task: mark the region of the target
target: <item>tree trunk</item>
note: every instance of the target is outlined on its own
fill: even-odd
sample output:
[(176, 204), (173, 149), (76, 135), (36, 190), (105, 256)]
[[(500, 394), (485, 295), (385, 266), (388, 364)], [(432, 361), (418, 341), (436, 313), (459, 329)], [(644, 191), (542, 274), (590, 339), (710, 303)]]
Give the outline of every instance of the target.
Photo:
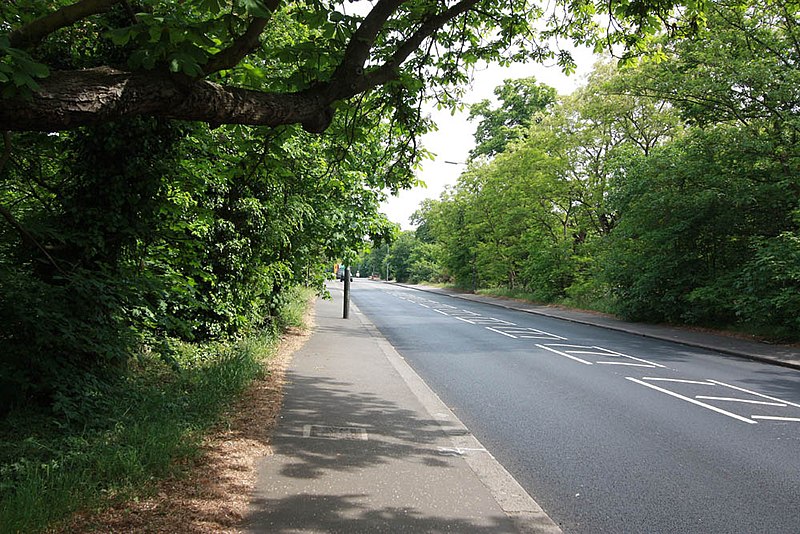
[(55, 131), (90, 125), (128, 116), (146, 115), (182, 120), (207, 122), (213, 125), (224, 124), (240, 124), (274, 126), (299, 123), (309, 132), (323, 132), (329, 125), (333, 115), (330, 105), (334, 99), (329, 87), (321, 84), (299, 93), (266, 93), (239, 88), (225, 87), (206, 81), (192, 81), (177, 75), (160, 74), (152, 72), (134, 73), (101, 67), (77, 71), (56, 71), (40, 82), (41, 88), (33, 94), (32, 99), (0, 99), (0, 130), (23, 130)]

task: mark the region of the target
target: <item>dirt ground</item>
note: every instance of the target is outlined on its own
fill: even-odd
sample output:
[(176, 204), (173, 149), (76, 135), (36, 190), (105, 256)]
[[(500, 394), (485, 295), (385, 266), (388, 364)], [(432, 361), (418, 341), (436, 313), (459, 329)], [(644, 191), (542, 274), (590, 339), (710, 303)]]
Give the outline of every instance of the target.
[(276, 357), (270, 361), (264, 377), (254, 382), (243, 396), (229, 411), (221, 424), (204, 441), (203, 452), (182, 477), (168, 479), (159, 484), (154, 497), (123, 503), (96, 514), (78, 514), (58, 532), (149, 533), (237, 533), (247, 511), (251, 491), (256, 481), (256, 467), (258, 460), (271, 454), (270, 437), (282, 405), (282, 395), (285, 371), (293, 355), (309, 338), (314, 319), (314, 307), (310, 305), (304, 321), (306, 328), (290, 330), (283, 335)]

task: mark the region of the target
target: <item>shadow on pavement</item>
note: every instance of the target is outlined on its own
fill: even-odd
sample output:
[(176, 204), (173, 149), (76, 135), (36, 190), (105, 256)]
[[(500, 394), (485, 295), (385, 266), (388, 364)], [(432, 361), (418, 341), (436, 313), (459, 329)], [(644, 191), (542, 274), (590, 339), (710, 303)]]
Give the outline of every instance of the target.
[[(418, 414), (372, 394), (355, 391), (352, 385), (325, 378), (299, 376), (288, 373), (287, 401), (282, 412), (283, 421), (273, 442), (275, 453), (291, 458), (291, 463), (283, 467), (282, 474), (287, 477), (309, 479), (322, 476), (328, 471), (341, 471), (356, 470), (402, 458), (406, 461), (419, 462), (425, 465), (444, 468), (452, 467), (447, 458), (454, 453), (438, 449), (445, 446), (446, 429), (433, 419), (419, 418)], [(369, 438), (365, 441), (354, 439), (319, 439), (302, 437), (305, 424), (312, 424), (365, 429)], [(463, 432), (455, 427), (451, 433)]]
[(509, 523), (507, 517), (503, 516), (484, 518), (484, 525), (479, 525), (467, 520), (444, 517), (426, 516), (412, 510), (390, 507), (377, 509), (365, 507), (358, 502), (364, 495), (317, 495), (313, 496), (292, 496), (276, 500), (257, 500), (253, 503), (264, 511), (252, 515), (252, 524), (259, 524), (259, 529), (250, 532), (294, 533), (301, 532), (357, 533), (405, 532), (414, 533), (448, 533), (501, 534), (518, 532)]

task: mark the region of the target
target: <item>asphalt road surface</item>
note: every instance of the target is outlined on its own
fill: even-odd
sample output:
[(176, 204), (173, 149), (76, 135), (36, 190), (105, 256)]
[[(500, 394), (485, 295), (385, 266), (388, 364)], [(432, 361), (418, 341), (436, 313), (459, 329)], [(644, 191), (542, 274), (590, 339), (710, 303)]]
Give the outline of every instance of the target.
[(800, 371), (730, 357), (698, 349), (385, 284), (356, 280), (352, 286), (352, 299), (415, 370), (544, 509), (567, 533), (800, 533)]

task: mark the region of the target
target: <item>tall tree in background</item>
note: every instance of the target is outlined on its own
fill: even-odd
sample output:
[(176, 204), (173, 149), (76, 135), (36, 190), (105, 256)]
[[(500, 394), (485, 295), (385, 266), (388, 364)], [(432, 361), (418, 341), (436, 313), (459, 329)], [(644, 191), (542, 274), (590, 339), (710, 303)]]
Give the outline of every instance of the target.
[(538, 83), (534, 77), (504, 80), (503, 84), (493, 89), (500, 105), (494, 109), (490, 100), (483, 100), (470, 106), (469, 121), (479, 119), (475, 134), (475, 146), (470, 152), (470, 158), (474, 159), (482, 156), (490, 158), (506, 150), (508, 144), (523, 137), (537, 114), (545, 111), (555, 103), (557, 94), (554, 88)]
[(656, 64), (645, 63), (629, 81), (626, 92), (668, 100), (690, 126), (686, 136), (654, 152), (648, 161), (634, 161), (619, 183), (615, 198), (621, 203), (622, 219), (612, 247), (607, 273), (619, 294), (620, 309), (630, 316), (660, 320), (730, 324), (740, 322), (777, 336), (796, 337), (800, 304), (800, 270), (798, 240), (800, 197), (798, 127), (800, 34), (798, 6), (789, 2), (753, 2), (749, 8), (728, 2), (714, 3), (709, 13), (708, 28), (695, 37), (668, 45), (669, 59)]

